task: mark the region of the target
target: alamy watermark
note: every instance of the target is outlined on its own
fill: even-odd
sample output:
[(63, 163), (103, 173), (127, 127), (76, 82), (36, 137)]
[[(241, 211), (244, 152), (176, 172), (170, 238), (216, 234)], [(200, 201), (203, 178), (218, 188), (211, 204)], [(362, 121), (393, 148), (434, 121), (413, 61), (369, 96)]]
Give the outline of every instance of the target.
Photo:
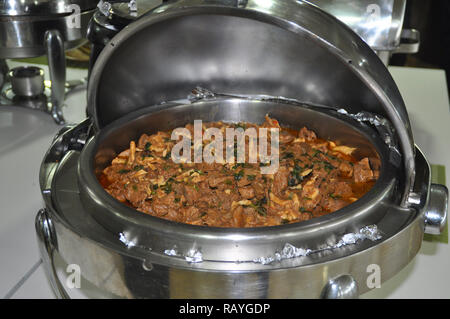
[(367, 266), (366, 271), (369, 274), (366, 280), (366, 284), (369, 289), (380, 288), (381, 286), (381, 269), (379, 265), (377, 264), (371, 264)]
[(79, 265), (75, 264), (69, 264), (66, 269), (66, 272), (68, 275), (66, 279), (66, 286), (70, 289), (72, 289), (77, 288), (77, 289), (81, 288), (81, 269)]
[(74, 4), (70, 4), (65, 6), (65, 8), (67, 12), (71, 12), (70, 16), (68, 17), (67, 24), (68, 28), (81, 28), (81, 10), (79, 5)]
[[(171, 158), (174, 163), (219, 163), (223, 164), (246, 163), (261, 163), (260, 168), (262, 174), (273, 174), (278, 170), (279, 162), (279, 128), (258, 128), (250, 127), (244, 130), (242, 127), (229, 127), (225, 129), (225, 137), (221, 129), (214, 127), (206, 128), (203, 133), (203, 126), (201, 120), (194, 120), (194, 137), (187, 128), (177, 128), (172, 131), (171, 139), (177, 141), (171, 152)], [(203, 145), (205, 141), (210, 143)], [(225, 154), (224, 153), (224, 142), (225, 144)], [(246, 152), (247, 146), (248, 144), (248, 152)]]

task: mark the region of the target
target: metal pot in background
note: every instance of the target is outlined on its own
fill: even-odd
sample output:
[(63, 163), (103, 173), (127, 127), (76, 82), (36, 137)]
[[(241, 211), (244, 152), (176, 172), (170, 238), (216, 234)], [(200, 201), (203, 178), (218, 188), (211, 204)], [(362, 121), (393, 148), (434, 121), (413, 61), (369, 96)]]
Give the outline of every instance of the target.
[(86, 35), (87, 25), (95, 10), (97, 4), (97, 0), (65, 0), (61, 1), (51, 0), (27, 0), (23, 1), (14, 0), (10, 1), (1, 1), (0, 6), (0, 59), (15, 58), (28, 58), (46, 55), (48, 59), (50, 78), (52, 84), (49, 102), (51, 115), (59, 125), (65, 122), (60, 108), (64, 103), (66, 84), (66, 68), (65, 51), (75, 48), (86, 42)]
[(94, 14), (89, 24), (87, 32), (87, 37), (91, 44), (91, 51), (89, 67), (89, 74), (99, 54), (111, 39), (121, 30), (126, 26), (150, 11), (152, 9), (162, 4), (163, 0), (129, 0), (103, 1), (103, 0), (99, 2), (97, 11)]

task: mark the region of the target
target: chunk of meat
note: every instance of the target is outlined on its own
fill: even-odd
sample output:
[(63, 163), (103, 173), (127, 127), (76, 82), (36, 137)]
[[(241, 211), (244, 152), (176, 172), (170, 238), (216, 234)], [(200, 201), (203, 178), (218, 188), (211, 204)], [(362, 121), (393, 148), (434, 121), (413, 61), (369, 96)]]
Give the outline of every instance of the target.
[(184, 188), (184, 195), (189, 205), (193, 205), (200, 197), (200, 192), (190, 185), (185, 185)]
[(214, 174), (209, 176), (208, 176), (207, 180), (209, 185), (211, 188), (215, 188), (226, 183), (226, 182), (231, 181), (231, 178), (227, 176), (222, 176)]
[(353, 194), (353, 192), (351, 187), (348, 183), (344, 182), (338, 182), (334, 184), (334, 195), (338, 197), (351, 197)]
[(281, 196), (283, 191), (287, 189), (288, 185), (288, 181), (290, 173), (290, 172), (285, 166), (279, 168), (277, 172), (274, 174), (273, 187), (272, 189), (275, 195), (280, 196)]
[(353, 167), (349, 162), (343, 161), (338, 166), (340, 176), (347, 177), (347, 178), (352, 177), (353, 173)]
[(253, 199), (251, 198), (255, 197), (255, 189), (254, 191), (253, 187), (241, 187), (243, 188), (239, 188), (239, 192), (242, 197), (242, 198), (247, 199)]
[(339, 199), (335, 199), (328, 197), (330, 198), (324, 198), (322, 205), (325, 209), (331, 212), (332, 212), (339, 210), (349, 204), (343, 200)]
[(302, 127), (304, 128), (301, 128), (298, 134), (299, 138), (305, 139), (308, 142), (312, 142), (316, 140), (317, 138), (316, 133), (310, 130), (309, 131), (306, 127)]
[(296, 138), (293, 135), (288, 133), (289, 132), (283, 131), (279, 134), (279, 140), (280, 144), (287, 144), (293, 141)]
[(369, 160), (368, 158), (364, 158), (356, 164), (355, 164), (353, 169), (354, 181), (357, 183), (363, 183), (372, 180), (374, 177), (373, 172), (370, 166)]
[(244, 210), (243, 206), (238, 205), (232, 212), (233, 218), (233, 223), (234, 227), (243, 227), (244, 225)]

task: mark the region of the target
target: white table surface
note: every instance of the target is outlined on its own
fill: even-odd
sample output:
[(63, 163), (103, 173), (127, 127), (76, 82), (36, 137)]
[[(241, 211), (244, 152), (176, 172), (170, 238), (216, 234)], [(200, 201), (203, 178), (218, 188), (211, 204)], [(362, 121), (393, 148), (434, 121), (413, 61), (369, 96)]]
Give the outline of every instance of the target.
[[(37, 211), (44, 206), (39, 187), (38, 178), (39, 167), (51, 140), (59, 128), (48, 115), (40, 112), (21, 108), (2, 107), (0, 111), (0, 197), (2, 222), (0, 224), (0, 297), (13, 298), (55, 298), (45, 274), (39, 255), (34, 226), (34, 221)], [(405, 101), (411, 122), (415, 141), (431, 163), (445, 165), (447, 169), (446, 179), (450, 184), (450, 119), (449, 102), (444, 72), (441, 70), (389, 67)], [(424, 241), (418, 254), (408, 266), (381, 286), (361, 296), (363, 298), (450, 298), (450, 245)], [(86, 105), (84, 91), (69, 96), (64, 107), (64, 114), (68, 122), (77, 123), (83, 119)], [(67, 79), (77, 79), (86, 76), (86, 70), (68, 69)], [(10, 68), (18, 64), (9, 61)]]

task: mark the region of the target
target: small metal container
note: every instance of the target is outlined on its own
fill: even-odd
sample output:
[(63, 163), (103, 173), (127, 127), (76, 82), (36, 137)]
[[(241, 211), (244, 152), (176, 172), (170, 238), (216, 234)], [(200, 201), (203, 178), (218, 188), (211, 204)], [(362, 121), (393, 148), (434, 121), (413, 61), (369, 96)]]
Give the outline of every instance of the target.
[(34, 97), (40, 95), (44, 93), (44, 73), (42, 69), (37, 67), (16, 67), (18, 68), (11, 69), (8, 74), (11, 85), (12, 90), (16, 96)]

